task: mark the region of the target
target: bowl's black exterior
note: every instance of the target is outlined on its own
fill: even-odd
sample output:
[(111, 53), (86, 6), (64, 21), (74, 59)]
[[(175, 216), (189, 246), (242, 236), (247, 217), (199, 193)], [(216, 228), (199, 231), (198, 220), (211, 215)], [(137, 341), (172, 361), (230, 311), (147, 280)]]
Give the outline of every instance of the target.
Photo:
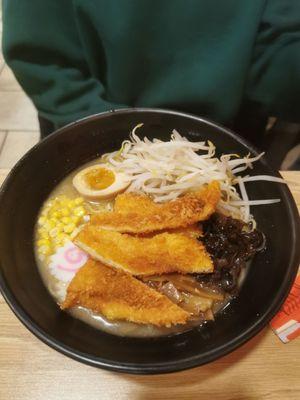
[[(150, 109), (127, 109), (92, 116), (63, 128), (41, 142), (25, 155), (13, 169), (1, 189), (0, 196), (0, 283), (2, 294), (16, 315), (33, 333), (50, 346), (75, 359), (95, 366), (117, 371), (141, 374), (162, 373), (180, 370), (204, 364), (224, 355), (241, 345), (262, 329), (278, 310), (286, 297), (296, 274), (299, 262), (299, 228), (298, 211), (286, 185), (263, 182), (248, 183), (250, 198), (260, 199), (269, 198), (281, 198), (281, 203), (253, 208), (253, 212), (261, 229), (267, 237), (267, 249), (255, 257), (239, 295), (226, 309), (216, 317), (216, 321), (182, 334), (166, 337), (148, 339), (124, 338), (107, 334), (97, 330), (61, 311), (44, 286), (38, 273), (33, 250), (34, 225), (41, 206), (56, 184), (72, 170), (103, 153), (118, 149), (133, 127), (142, 121), (144, 125), (139, 134), (167, 139), (174, 128), (191, 140), (212, 140), (220, 152), (244, 154), (257, 154), (256, 150), (242, 139), (221, 126), (198, 117), (170, 111)], [(277, 175), (262, 158), (255, 166), (252, 173)]]

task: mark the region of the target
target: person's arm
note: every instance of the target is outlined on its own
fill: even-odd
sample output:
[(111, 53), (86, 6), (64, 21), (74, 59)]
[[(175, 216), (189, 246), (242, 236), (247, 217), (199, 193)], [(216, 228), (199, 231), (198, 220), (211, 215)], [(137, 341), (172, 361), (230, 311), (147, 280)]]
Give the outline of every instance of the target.
[(259, 105), (264, 111), (268, 115), (276, 116), (285, 120), (293, 122), (300, 122), (300, 29), (300, 0), (267, 0), (260, 28), (254, 50), (253, 61), (249, 73), (249, 78), (246, 90), (246, 96), (248, 100)]
[(76, 27), (76, 23), (73, 12), (73, 2), (69, 0), (32, 0), (28, 1), (12, 0), (3, 0), (3, 49), (5, 60), (12, 70), (22, 87), (34, 103), (40, 115), (54, 123), (56, 127), (61, 126), (90, 114), (105, 111), (114, 107), (121, 107), (121, 105), (111, 104), (104, 99), (105, 91), (101, 82), (91, 76), (84, 56)]

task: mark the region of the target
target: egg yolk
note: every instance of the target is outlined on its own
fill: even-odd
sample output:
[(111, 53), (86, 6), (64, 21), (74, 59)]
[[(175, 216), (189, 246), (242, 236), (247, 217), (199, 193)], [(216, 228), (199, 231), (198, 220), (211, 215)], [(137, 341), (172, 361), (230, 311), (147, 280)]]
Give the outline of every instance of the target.
[(115, 176), (113, 172), (107, 169), (103, 168), (96, 168), (87, 172), (84, 176), (84, 178), (88, 186), (92, 189), (97, 190), (101, 190), (106, 188), (112, 185), (112, 184), (115, 180)]

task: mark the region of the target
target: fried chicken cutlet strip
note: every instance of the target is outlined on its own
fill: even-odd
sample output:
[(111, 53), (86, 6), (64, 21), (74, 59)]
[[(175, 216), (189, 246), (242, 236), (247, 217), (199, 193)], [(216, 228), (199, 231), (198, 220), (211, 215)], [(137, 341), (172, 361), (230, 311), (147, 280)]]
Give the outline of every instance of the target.
[(144, 237), (149, 238), (154, 236), (158, 234), (159, 233), (170, 233), (181, 234), (188, 237), (197, 239), (203, 237), (203, 231), (201, 225), (197, 224), (193, 224), (186, 227), (164, 230), (156, 232), (147, 233), (133, 234), (135, 236), (140, 237)]
[(102, 262), (107, 265), (126, 271), (133, 275), (149, 275), (176, 272), (185, 273), (208, 273), (213, 271), (213, 263), (203, 244), (196, 239), (180, 234), (161, 233), (151, 237), (137, 237), (130, 235), (112, 231), (104, 230), (92, 224), (86, 224), (73, 241), (93, 258)]
[(114, 211), (122, 213), (135, 213), (146, 214), (155, 213), (157, 210), (157, 204), (148, 196), (144, 194), (130, 193), (124, 193), (117, 195), (114, 205)]
[(77, 273), (68, 287), (65, 301), (61, 305), (61, 309), (66, 309), (76, 306), (81, 306), (103, 315), (111, 320), (125, 320), (142, 324), (151, 324), (159, 326), (169, 326), (173, 324), (183, 324), (190, 318), (188, 313), (173, 303), (165, 296), (157, 292), (130, 275), (119, 270), (113, 269), (93, 260), (89, 260)]
[(219, 183), (214, 181), (198, 192), (189, 193), (173, 201), (160, 204), (155, 203), (150, 199), (145, 196), (126, 194), (120, 195), (116, 200), (116, 211), (99, 213), (91, 217), (92, 223), (104, 229), (124, 233), (133, 233), (138, 234), (186, 227), (195, 223), (208, 219), (215, 210), (221, 195)]
[(194, 224), (186, 227), (182, 227), (171, 229), (161, 231), (158, 233), (169, 233), (180, 234), (184, 235), (188, 237), (195, 238), (199, 238), (203, 236), (203, 232), (202, 227), (198, 224)]
[[(114, 208), (114, 212), (127, 213), (137, 212), (140, 214), (149, 214), (157, 212), (157, 204), (152, 201), (149, 197), (145, 195), (141, 195), (133, 193), (127, 193), (125, 194), (121, 194), (117, 196), (115, 201)], [(172, 229), (163, 230), (162, 232), (176, 233), (180, 233), (190, 237), (197, 238), (203, 236), (202, 227), (198, 224), (195, 224), (184, 227), (180, 227)]]

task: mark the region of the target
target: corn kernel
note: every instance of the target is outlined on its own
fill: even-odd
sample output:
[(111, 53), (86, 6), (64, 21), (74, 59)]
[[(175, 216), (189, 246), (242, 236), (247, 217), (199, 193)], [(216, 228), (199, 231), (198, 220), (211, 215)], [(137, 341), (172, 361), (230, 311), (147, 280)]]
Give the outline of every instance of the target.
[(63, 233), (59, 233), (56, 238), (61, 241), (64, 241), (68, 239), (68, 236), (67, 235)]
[(79, 205), (83, 204), (84, 201), (82, 197), (78, 197), (74, 199), (74, 203), (75, 205)]
[(56, 208), (55, 214), (55, 218), (59, 220), (62, 216), (61, 212), (59, 208)]
[(51, 253), (51, 249), (50, 246), (44, 245), (40, 247), (39, 250), (41, 253), (42, 254), (47, 255)]
[(46, 218), (42, 216), (38, 219), (38, 225), (42, 226), (46, 221)]
[(71, 222), (71, 218), (69, 217), (63, 217), (61, 220), (61, 222), (65, 225), (70, 223)]
[(66, 217), (70, 215), (70, 210), (66, 207), (62, 209), (61, 210), (61, 215), (64, 217)]
[(56, 228), (54, 228), (49, 231), (49, 236), (53, 238), (57, 236), (58, 232), (58, 229)]
[(77, 226), (81, 219), (81, 218), (82, 217), (78, 216), (75, 215), (71, 217), (72, 223), (73, 223)]
[(48, 237), (49, 236), (47, 231), (45, 230), (44, 232), (40, 234), (40, 238), (43, 239), (47, 239)]
[(46, 204), (41, 213), (38, 223), (37, 238), (38, 254), (43, 257), (47, 257), (57, 249), (63, 245), (67, 240), (71, 240), (72, 234), (84, 219), (86, 213), (84, 205), (84, 200), (81, 196), (74, 199), (70, 199), (64, 195), (59, 195), (52, 199)]
[(82, 217), (85, 213), (85, 211), (83, 207), (76, 207), (73, 212), (74, 214), (74, 215)]
[(56, 221), (52, 219), (49, 219), (46, 223), (45, 225), (47, 225), (49, 230), (53, 228), (55, 228), (56, 224)]
[(57, 210), (51, 210), (49, 214), (50, 217), (56, 220), (60, 217), (60, 216)]
[(37, 245), (43, 247), (41, 246), (47, 245), (45, 246), (50, 246), (50, 241), (47, 239), (41, 239), (37, 241)]
[(58, 222), (56, 225), (56, 230), (57, 228), (58, 232), (61, 232), (63, 230), (64, 224), (62, 222)]
[(69, 233), (71, 233), (75, 228), (75, 224), (73, 223), (71, 223), (67, 225), (64, 227), (64, 232)]

